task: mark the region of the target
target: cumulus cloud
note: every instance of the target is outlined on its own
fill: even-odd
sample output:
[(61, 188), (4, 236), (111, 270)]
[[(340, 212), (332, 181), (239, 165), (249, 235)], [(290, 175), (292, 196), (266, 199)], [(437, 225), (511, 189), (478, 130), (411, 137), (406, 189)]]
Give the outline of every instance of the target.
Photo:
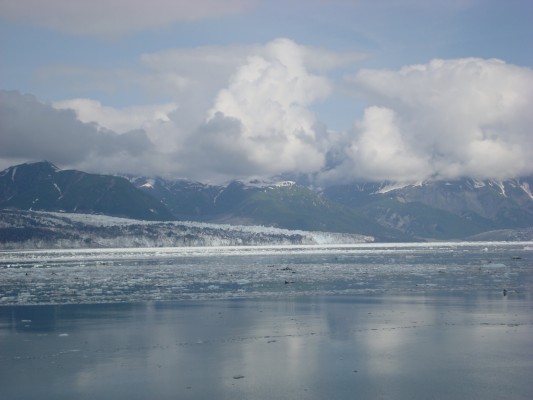
[[(95, 69), (62, 65), (48, 66), (39, 70), (36, 75), (39, 82), (55, 88), (62, 88), (67, 91), (73, 88), (78, 92), (97, 92), (121, 96), (132, 91), (142, 93), (150, 98), (171, 100), (165, 103), (117, 109), (88, 98), (70, 99), (53, 103), (59, 108), (73, 108), (81, 120), (86, 122), (95, 121), (100, 125), (120, 132), (126, 129), (144, 128), (152, 140), (160, 142), (163, 147), (168, 150), (177, 146), (181, 139), (195, 130), (205, 119), (207, 110), (212, 106), (213, 100), (219, 90), (226, 86), (230, 77), (235, 71), (258, 46), (241, 46), (204, 46), (192, 48), (179, 48), (142, 54), (137, 64), (127, 69)], [(158, 118), (155, 122), (150, 114), (163, 114), (163, 118)], [(161, 123), (167, 118), (171, 119), (170, 123)], [(146, 126), (146, 121), (150, 122), (150, 127)]]
[(174, 157), (171, 162), (146, 164), (146, 174), (172, 174), (200, 179), (228, 179), (296, 171), (313, 172), (322, 168), (328, 147), (327, 132), (310, 109), (312, 105), (326, 98), (333, 88), (326, 72), (352, 64), (366, 55), (354, 52), (336, 52), (320, 48), (300, 45), (288, 39), (278, 39), (266, 44), (197, 47), (189, 49), (174, 49), (142, 55), (140, 61), (144, 75), (137, 71), (112, 71), (106, 79), (103, 72), (56, 70), (63, 82), (66, 74), (93, 87), (140, 87), (151, 95), (163, 95), (174, 100), (169, 103), (118, 109), (90, 99), (73, 99), (53, 103), (57, 109), (73, 109), (80, 120), (87, 123), (92, 122), (117, 132), (138, 128), (145, 131), (159, 153)]
[(362, 70), (347, 79), (356, 94), (365, 96), (370, 103), (380, 106), (367, 109), (362, 120), (357, 124), (346, 140), (345, 160), (328, 172), (327, 176), (344, 180), (361, 179), (413, 180), (430, 178), (441, 179), (464, 177), (489, 178), (509, 178), (533, 173), (533, 139), (532, 135), (533, 117), (529, 110), (533, 101), (533, 69), (507, 64), (503, 61), (469, 58), (453, 60), (434, 60), (427, 64), (407, 66), (397, 71), (385, 70)]
[[(144, 53), (139, 58), (138, 63), (127, 68), (111, 69), (96, 69), (65, 65), (54, 65), (40, 68), (35, 75), (40, 84), (80, 91), (110, 93), (121, 93), (130, 90), (140, 90), (150, 97), (157, 98), (171, 98), (182, 107), (188, 107), (188, 113), (202, 114), (211, 107), (214, 98), (220, 90), (227, 86), (232, 75), (253, 56), (269, 59), (271, 56), (270, 43), (264, 44), (212, 46), (202, 46), (191, 48), (174, 48), (151, 53)], [(322, 75), (332, 70), (350, 65), (366, 57), (365, 53), (349, 51), (336, 51), (293, 43), (303, 64), (308, 71)]]
[[(73, 110), (58, 110), (47, 104), (41, 102), (31, 95), (24, 95), (14, 91), (2, 91), (0, 93), (0, 119), (1, 123), (0, 136), (0, 156), (3, 165), (16, 160), (35, 161), (46, 159), (67, 167), (84, 166), (92, 170), (101, 163), (126, 168), (133, 166), (135, 160), (151, 151), (152, 144), (143, 130), (134, 130), (126, 132), (120, 135), (114, 132), (103, 128), (93, 123), (84, 123), (80, 121)], [(92, 160), (88, 165), (87, 160)]]
[(178, 109), (177, 103), (170, 103), (151, 105), (127, 107), (119, 109), (112, 107), (102, 105), (100, 101), (80, 98), (56, 102), (52, 103), (52, 106), (57, 109), (68, 109), (72, 110), (76, 113), (76, 117), (82, 122), (91, 124), (120, 133), (124, 133), (130, 131), (139, 131), (149, 138), (152, 143), (167, 152), (172, 150), (174, 141), (173, 139), (175, 127), (169, 116)]
[(253, 3), (249, 0), (227, 0), (222, 2), (218, 0), (154, 0), (150, 1), (138, 0), (93, 0), (89, 1), (57, 0), (48, 0), (44, 2), (40, 0), (1, 0), (0, 5), (0, 15), (4, 19), (33, 24), (71, 34), (82, 35), (115, 36), (168, 26), (176, 22), (191, 21), (236, 14), (247, 10)]
[(53, 107), (17, 93), (2, 92), (0, 157), (4, 165), (10, 160), (48, 159), (59, 164), (105, 172), (125, 172), (221, 181), (239, 178), (266, 177), (286, 173), (317, 175), (323, 184), (364, 180), (415, 181), (425, 179), (451, 179), (460, 177), (493, 178), (516, 177), (533, 173), (533, 142), (531, 130), (533, 115), (529, 110), (533, 101), (533, 70), (496, 60), (478, 59), (434, 60), (425, 64), (407, 66), (398, 70), (361, 70), (345, 79), (343, 88), (364, 99), (369, 105), (361, 115), (353, 115), (353, 128), (331, 131), (313, 111), (320, 102), (333, 96), (338, 88), (330, 74), (333, 69), (353, 64), (364, 55), (303, 46), (287, 39), (278, 39), (262, 45), (200, 47), (193, 49), (175, 49), (140, 56), (144, 72), (110, 73), (118, 86), (132, 84), (171, 100), (164, 103), (122, 108), (111, 107), (94, 100), (81, 98), (54, 103)]
[(191, 134), (205, 120), (207, 110), (212, 106), (213, 100), (219, 91), (227, 85), (230, 77), (259, 46), (247, 45), (230, 45), (228, 46), (203, 46), (192, 48), (180, 48), (144, 54), (140, 57), (140, 63), (148, 73), (138, 77), (135, 82), (129, 82), (140, 86), (149, 96), (167, 96), (173, 99), (178, 106), (172, 115), (172, 119), (176, 126), (176, 134), (183, 138)]
[(128, 107), (120, 109), (104, 106), (99, 101), (88, 99), (79, 98), (77, 99), (66, 100), (52, 103), (53, 107), (57, 109), (71, 109), (75, 111), (77, 116), (82, 122), (91, 123), (96, 123), (118, 132), (123, 132), (134, 129), (150, 127), (153, 123), (170, 121), (168, 115), (178, 107), (175, 103), (171, 103), (154, 105)]
[[(356, 139), (350, 142), (345, 148), (346, 159), (334, 174), (343, 180), (358, 179), (369, 179), (381, 181), (387, 180), (400, 181), (415, 181), (425, 176), (429, 170), (428, 161), (424, 155), (419, 155), (416, 151), (404, 138), (398, 127), (398, 118), (393, 110), (386, 108), (373, 106), (366, 109), (362, 120), (356, 123), (355, 130), (357, 134)], [(334, 175), (330, 172), (330, 176)]]
[[(319, 170), (324, 164), (325, 149), (321, 145), (315, 127), (317, 120), (308, 108), (313, 103), (328, 96), (331, 89), (329, 81), (324, 77), (310, 73), (307, 69), (304, 60), (306, 50), (288, 39), (279, 39), (268, 44), (261, 55), (251, 55), (232, 77), (228, 86), (219, 92), (209, 114), (207, 125), (219, 124), (222, 119), (229, 118), (240, 123), (228, 132), (220, 129), (217, 140), (226, 143), (217, 156), (227, 159), (238, 148), (245, 165), (251, 165), (253, 172), (270, 175), (288, 171), (297, 172), (311, 172)], [(200, 129), (198, 133), (201, 143), (212, 141), (212, 135), (205, 135), (205, 130)], [(222, 150), (228, 149), (229, 153)]]

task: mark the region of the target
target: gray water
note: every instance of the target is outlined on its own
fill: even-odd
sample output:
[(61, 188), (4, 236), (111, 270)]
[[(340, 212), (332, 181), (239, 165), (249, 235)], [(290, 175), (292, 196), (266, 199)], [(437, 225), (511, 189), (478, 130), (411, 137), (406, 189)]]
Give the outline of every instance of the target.
[(415, 245), (367, 245), (332, 247), (206, 248), (75, 251), (0, 252), (0, 367), (0, 395), (2, 399), (370, 399), (378, 398), (405, 399), (533, 399), (533, 243), (444, 244)]
[(0, 304), (46, 304), (135, 302), (179, 300), (246, 298), (335, 294), (420, 293), (484, 291), (501, 294), (505, 288), (509, 292), (527, 292), (533, 284), (531, 270), (533, 254), (533, 242), (523, 243), (461, 243), (399, 244), (362, 244), (350, 246), (303, 246), (122, 249), (0, 252)]

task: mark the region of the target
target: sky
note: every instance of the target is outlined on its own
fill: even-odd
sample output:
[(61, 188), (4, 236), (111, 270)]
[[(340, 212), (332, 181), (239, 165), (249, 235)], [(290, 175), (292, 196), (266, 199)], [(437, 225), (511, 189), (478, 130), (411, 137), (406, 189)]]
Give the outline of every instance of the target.
[(275, 177), (305, 176), (318, 185), (382, 180), (402, 182), (464, 178), (489, 179), (514, 178), (533, 174), (533, 1), (527, 0), (269, 0), (150, 0), (0, 0), (0, 170), (19, 163), (47, 160), (64, 169), (71, 168), (92, 172), (183, 178), (215, 183), (232, 180), (267, 179)]

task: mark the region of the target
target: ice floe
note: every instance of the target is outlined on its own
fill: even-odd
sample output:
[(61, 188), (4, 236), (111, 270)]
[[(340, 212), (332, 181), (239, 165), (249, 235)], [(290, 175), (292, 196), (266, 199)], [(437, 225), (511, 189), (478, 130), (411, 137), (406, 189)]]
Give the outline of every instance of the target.
[(302, 296), (328, 294), (348, 294), (394, 292), (457, 291), (488, 291), (500, 296), (504, 289), (509, 293), (520, 293), (524, 287), (533, 285), (533, 247), (531, 243), (422, 243), (335, 245), (200, 247), (9, 251), (0, 252), (0, 305), (13, 304), (52, 304), (156, 301), (250, 297)]

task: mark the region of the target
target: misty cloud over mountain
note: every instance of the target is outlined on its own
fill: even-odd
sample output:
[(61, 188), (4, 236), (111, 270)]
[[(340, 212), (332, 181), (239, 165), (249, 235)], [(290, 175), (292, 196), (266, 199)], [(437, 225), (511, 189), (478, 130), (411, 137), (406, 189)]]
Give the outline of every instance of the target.
[[(323, 184), (363, 180), (414, 181), (430, 178), (445, 179), (465, 177), (502, 179), (533, 174), (533, 141), (531, 135), (533, 116), (529, 109), (533, 101), (533, 70), (492, 59), (469, 58), (429, 61), (425, 64), (406, 66), (397, 70), (356, 69), (355, 65), (364, 55), (304, 46), (288, 39), (277, 39), (263, 45), (229, 46), (175, 50), (143, 55), (140, 61), (144, 68), (118, 74), (112, 71), (101, 74), (76, 71), (96, 86), (112, 80), (114, 85), (132, 85), (147, 92), (164, 90), (169, 96), (170, 102), (117, 109), (89, 98), (67, 99), (49, 105), (32, 96), (11, 91), (1, 91), (0, 168), (24, 161), (49, 159), (63, 168), (70, 167), (99, 172), (171, 176), (216, 181), (265, 177), (289, 173), (310, 175)], [(336, 95), (339, 87), (365, 103), (365, 110), (353, 110), (353, 125), (341, 130), (332, 130), (316, 111), (316, 106)]]

